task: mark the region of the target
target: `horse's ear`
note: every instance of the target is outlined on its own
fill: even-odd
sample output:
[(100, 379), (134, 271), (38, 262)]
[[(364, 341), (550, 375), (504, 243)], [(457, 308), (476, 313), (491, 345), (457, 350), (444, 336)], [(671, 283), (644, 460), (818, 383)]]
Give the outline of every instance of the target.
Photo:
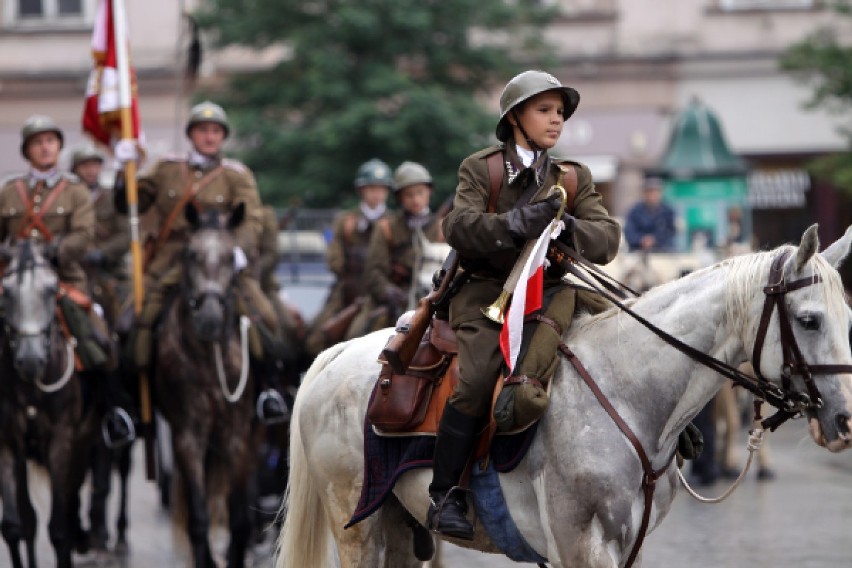
[(818, 252), (819, 246), (819, 240), (817, 232), (818, 225), (813, 223), (805, 232), (795, 257), (793, 267), (793, 272), (797, 274), (800, 273), (809, 260)]
[(232, 211), (230, 216), (228, 220), (228, 229), (232, 230), (241, 225), (245, 217), (245, 203), (240, 201)]
[(184, 206), (184, 214), (185, 218), (189, 224), (194, 230), (198, 230), (201, 224), (199, 212), (197, 208), (191, 200)]
[(852, 243), (852, 226), (849, 226), (842, 237), (833, 243), (821, 253), (825, 260), (834, 266), (837, 270), (849, 254)]

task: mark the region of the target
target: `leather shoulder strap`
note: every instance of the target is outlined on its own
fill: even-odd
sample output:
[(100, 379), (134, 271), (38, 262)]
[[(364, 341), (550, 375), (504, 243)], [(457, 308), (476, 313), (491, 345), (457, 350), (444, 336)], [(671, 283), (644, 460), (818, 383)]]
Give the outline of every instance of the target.
[(387, 244), (390, 245), (392, 238), (392, 234), (389, 219), (386, 217), (382, 217), (376, 221), (377, 228), (379, 228), (382, 232)]
[(578, 191), (578, 178), (576, 168), (570, 163), (558, 164), (562, 173), (561, 178), (561, 183), (566, 192), (567, 196), (566, 212), (573, 214), (574, 210), (575, 199)]
[(503, 152), (496, 152), (486, 157), (490, 185), (487, 212), (491, 213), (495, 212), (498, 198), (502, 187), (503, 173)]

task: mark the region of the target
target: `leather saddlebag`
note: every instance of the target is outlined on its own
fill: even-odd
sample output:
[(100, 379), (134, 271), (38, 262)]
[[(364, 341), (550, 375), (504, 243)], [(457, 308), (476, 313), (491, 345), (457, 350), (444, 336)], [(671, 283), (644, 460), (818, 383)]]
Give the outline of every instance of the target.
[(432, 345), (428, 331), (420, 344), (411, 364), (403, 375), (394, 374), (390, 365), (383, 361), (375, 392), (367, 411), (368, 420), (379, 430), (387, 432), (402, 432), (409, 431), (422, 423), (425, 418), (433, 390), (446, 372), (452, 360), (453, 354), (442, 353)]

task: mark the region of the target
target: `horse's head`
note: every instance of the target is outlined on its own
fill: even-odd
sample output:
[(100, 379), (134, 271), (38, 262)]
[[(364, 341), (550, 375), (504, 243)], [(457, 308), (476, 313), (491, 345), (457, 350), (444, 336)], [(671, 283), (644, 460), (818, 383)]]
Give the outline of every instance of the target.
[(2, 280), (3, 292), (2, 298), (4, 330), (13, 358), (13, 366), (24, 380), (42, 380), (49, 360), (51, 336), (55, 319), (58, 279), (54, 267), (46, 260), (42, 246), (25, 239), (14, 246), (6, 246), (0, 255), (9, 261)]
[[(849, 253), (852, 242), (852, 226), (843, 237), (820, 253), (817, 226), (813, 225), (805, 233), (799, 247), (783, 247), (762, 255), (767, 261), (752, 282), (764, 291), (748, 310), (748, 323), (743, 327), (754, 340), (744, 344), (753, 345), (752, 364), (757, 374), (780, 387), (791, 411), (801, 411), (808, 417), (810, 432), (815, 441), (832, 451), (838, 451), (852, 447), (852, 352), (850, 348), (850, 328), (852, 320), (837, 269)], [(767, 263), (772, 263), (767, 276)]]
[(229, 291), (237, 273), (235, 266), (237, 242), (233, 232), (242, 222), (245, 214), (245, 206), (241, 202), (228, 217), (215, 211), (209, 211), (203, 214), (190, 202), (185, 209), (185, 217), (193, 230), (184, 253), (185, 294), (195, 334), (201, 341), (213, 341), (222, 336), (230, 307), (229, 302)]

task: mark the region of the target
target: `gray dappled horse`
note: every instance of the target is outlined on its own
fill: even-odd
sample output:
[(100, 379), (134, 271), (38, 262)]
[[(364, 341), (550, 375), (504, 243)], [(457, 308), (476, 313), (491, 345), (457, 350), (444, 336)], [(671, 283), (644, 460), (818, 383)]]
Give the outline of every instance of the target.
[(35, 548), (37, 521), (28, 491), (27, 458), (34, 459), (48, 469), (51, 492), (51, 510), (48, 528), (58, 568), (72, 567), (71, 553), (76, 536), (72, 519), (76, 516), (74, 504), (84, 476), (87, 456), (97, 434), (97, 420), (93, 405), (84, 410), (81, 382), (74, 370), (74, 357), (72, 345), (63, 335), (56, 319), (57, 274), (54, 267), (45, 257), (41, 246), (25, 239), (2, 253), (8, 261), (2, 281), (3, 328), (0, 361), (0, 484), (3, 506), (2, 535), (8, 546), (13, 568), (23, 567), (19, 544), (23, 539), (30, 568), (36, 567)]
[(240, 203), (226, 221), (214, 210), (201, 215), (191, 203), (185, 209), (186, 217), (193, 230), (183, 254), (183, 282), (175, 300), (166, 310), (157, 337), (154, 389), (156, 404), (171, 428), (174, 457), (186, 501), (187, 529), (196, 568), (215, 567), (208, 536), (211, 520), (208, 503), (223, 496), (227, 498), (230, 538), (227, 559), (228, 568), (242, 567), (251, 531), (248, 484), (255, 467), (256, 443), (253, 435), (255, 394), (248, 366), (248, 352), (245, 328), (241, 328), (234, 310), (236, 278), (234, 229), (243, 221), (245, 207)]
[[(393, 330), (384, 330), (325, 350), (310, 369), (297, 395), (291, 426), (291, 472), (276, 568), (308, 566), (322, 568), (332, 565), (334, 543), (342, 567), (418, 567), (403, 508), (425, 525), (431, 471), (417, 468), (402, 475), (382, 509), (349, 529), (343, 529), (358, 503), (363, 476), (363, 424), (368, 398), (378, 373), (376, 358)], [(805, 408), (812, 440), (834, 452), (849, 449), (852, 409), (849, 334), (852, 318), (836, 268), (850, 251), (852, 229), (819, 255), (815, 225), (804, 234), (801, 245), (732, 258), (653, 289), (630, 305), (636, 312), (696, 349), (735, 366), (750, 359), (759, 326), (770, 266), (783, 252), (790, 255), (783, 265), (784, 282), (802, 281), (806, 286), (794, 286), (784, 297), (793, 334), (806, 364), (847, 366), (841, 372), (822, 369), (815, 379), (823, 404)], [(529, 544), (555, 567), (615, 568), (627, 564), (644, 516), (643, 468), (637, 453), (571, 365), (562, 360), (553, 380), (551, 404), (525, 457), (514, 471), (500, 475), (500, 484), (515, 523)], [(676, 465), (671, 461), (679, 433), (726, 382), (723, 377), (662, 342), (625, 313), (614, 308), (596, 316), (578, 316), (562, 339), (583, 363), (626, 424), (633, 430), (653, 469), (661, 471), (650, 506), (650, 529), (655, 528), (669, 511), (677, 489)], [(770, 319), (757, 367), (772, 384), (781, 385), (782, 351), (778, 311)], [(478, 522), (474, 541), (456, 543), (487, 552), (499, 551)], [(805, 392), (804, 380), (794, 373), (790, 386), (795, 395)]]

